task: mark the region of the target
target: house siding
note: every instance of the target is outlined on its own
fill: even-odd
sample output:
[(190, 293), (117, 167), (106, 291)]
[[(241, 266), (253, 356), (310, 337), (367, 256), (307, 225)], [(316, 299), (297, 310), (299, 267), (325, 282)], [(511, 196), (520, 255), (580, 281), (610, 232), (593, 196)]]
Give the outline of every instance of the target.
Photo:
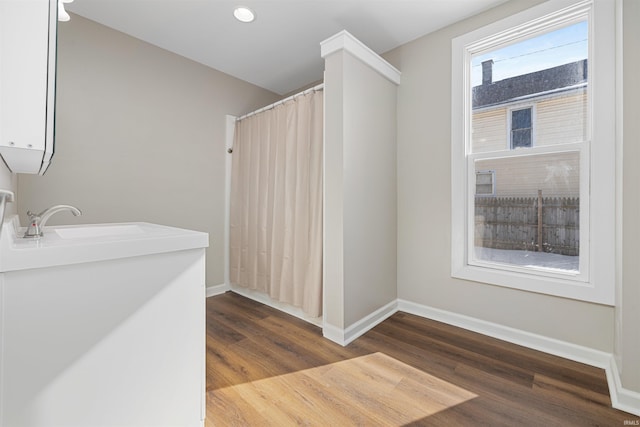
[[(586, 133), (587, 113), (587, 93), (582, 89), (545, 97), (532, 103), (524, 104), (516, 103), (504, 104), (499, 107), (475, 110), (472, 118), (473, 138), (473, 152), (483, 152), (509, 150), (509, 110), (533, 104), (535, 110), (533, 120), (534, 146), (547, 146), (584, 141), (587, 137)], [(579, 155), (575, 152), (560, 153), (532, 156), (526, 156), (523, 150), (523, 156), (499, 159), (489, 159), (476, 162), (476, 171), (493, 170), (496, 176), (496, 196), (532, 197), (537, 195), (537, 190), (543, 190), (544, 196), (563, 197), (579, 197)]]
[(507, 108), (501, 108), (486, 110), (473, 113), (472, 124), (472, 130), (473, 152), (486, 152), (503, 150), (508, 149), (507, 132)]
[(476, 171), (482, 171), (491, 170), (495, 171), (496, 197), (537, 197), (538, 190), (542, 190), (544, 197), (579, 197), (579, 152), (562, 152), (549, 154), (530, 156), (518, 156), (505, 158), (480, 160), (476, 161)]
[(474, 152), (485, 152), (508, 149), (509, 145), (508, 136), (508, 112), (513, 109), (534, 105), (535, 110), (533, 127), (534, 135), (534, 146), (543, 146), (579, 142), (586, 139), (587, 119), (587, 93), (581, 90), (523, 104), (511, 103), (492, 108), (475, 110), (472, 115), (473, 147)]
[(540, 146), (554, 145), (565, 143), (572, 143), (584, 141), (587, 137), (587, 96), (586, 92), (581, 90), (580, 92), (543, 100), (536, 104), (536, 121), (534, 126), (534, 130), (536, 137), (534, 144)]

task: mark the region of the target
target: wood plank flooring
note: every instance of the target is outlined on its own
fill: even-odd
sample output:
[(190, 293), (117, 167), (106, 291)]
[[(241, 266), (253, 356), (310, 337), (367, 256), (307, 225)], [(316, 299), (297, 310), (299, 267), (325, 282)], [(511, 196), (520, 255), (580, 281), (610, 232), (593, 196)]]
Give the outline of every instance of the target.
[(404, 313), (397, 313), (345, 348), (323, 338), (320, 328), (239, 295), (228, 293), (207, 299), (207, 426), (283, 426), (296, 425), (319, 426), (479, 426), (620, 426), (638, 421), (639, 417), (612, 409), (604, 371), (437, 322)]

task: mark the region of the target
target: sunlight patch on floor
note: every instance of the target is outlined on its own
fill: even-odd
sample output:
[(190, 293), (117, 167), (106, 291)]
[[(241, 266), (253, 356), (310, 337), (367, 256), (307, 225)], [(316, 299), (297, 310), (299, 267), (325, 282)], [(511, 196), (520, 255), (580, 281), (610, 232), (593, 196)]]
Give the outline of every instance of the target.
[(210, 391), (207, 395), (207, 426), (228, 425), (375, 425), (398, 426), (419, 420), (477, 397), (477, 395), (401, 362), (380, 352), (314, 368)]

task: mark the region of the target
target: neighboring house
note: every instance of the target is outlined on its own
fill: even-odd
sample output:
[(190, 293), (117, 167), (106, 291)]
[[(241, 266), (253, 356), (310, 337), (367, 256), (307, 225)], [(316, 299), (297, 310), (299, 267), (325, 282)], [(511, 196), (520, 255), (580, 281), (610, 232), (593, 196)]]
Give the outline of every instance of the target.
[[(509, 150), (524, 150), (528, 148), (582, 141), (586, 139), (587, 119), (587, 59), (539, 71), (493, 82), (493, 59), (483, 62), (482, 84), (472, 88), (472, 143), (474, 152), (485, 152)], [(476, 196), (502, 196), (533, 197), (537, 195), (537, 190), (542, 190), (545, 196), (562, 197), (579, 197), (579, 153), (568, 151), (560, 153), (531, 156), (481, 160), (476, 162)]]

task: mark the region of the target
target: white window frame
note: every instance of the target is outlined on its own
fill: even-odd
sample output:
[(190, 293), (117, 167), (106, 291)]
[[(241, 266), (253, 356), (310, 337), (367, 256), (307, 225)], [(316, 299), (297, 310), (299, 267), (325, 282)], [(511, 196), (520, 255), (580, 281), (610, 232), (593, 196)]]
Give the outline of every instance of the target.
[[(534, 104), (519, 104), (507, 107), (507, 148), (511, 150), (515, 150), (518, 148), (513, 148), (512, 143), (512, 115), (513, 111), (517, 111), (527, 109), (531, 109), (531, 147), (525, 147), (528, 148), (532, 148), (536, 145), (535, 141), (536, 109)], [(524, 146), (519, 148), (525, 148)]]
[[(452, 45), (452, 232), (451, 277), (489, 284), (614, 306), (615, 299), (615, 85), (615, 0), (551, 0), (537, 6), (454, 39)], [(581, 149), (581, 171), (589, 174), (581, 177), (580, 190), (581, 204), (587, 209), (581, 209), (580, 274), (575, 275), (506, 266), (498, 266), (474, 262), (470, 255), (473, 248), (473, 193), (471, 183), (475, 181), (473, 161), (470, 161), (471, 115), (470, 66), (471, 54), (476, 53), (485, 45), (487, 50), (547, 28), (552, 28), (561, 23), (570, 22), (570, 18), (582, 19), (586, 12), (589, 22), (589, 116), (590, 130)], [(563, 146), (554, 146), (551, 151), (574, 151), (577, 144), (567, 144)], [(548, 147), (537, 147), (526, 149), (527, 154), (541, 154), (547, 152)], [(476, 153), (472, 159), (492, 158), (492, 153)], [(512, 150), (510, 155), (523, 155), (526, 150)]]

